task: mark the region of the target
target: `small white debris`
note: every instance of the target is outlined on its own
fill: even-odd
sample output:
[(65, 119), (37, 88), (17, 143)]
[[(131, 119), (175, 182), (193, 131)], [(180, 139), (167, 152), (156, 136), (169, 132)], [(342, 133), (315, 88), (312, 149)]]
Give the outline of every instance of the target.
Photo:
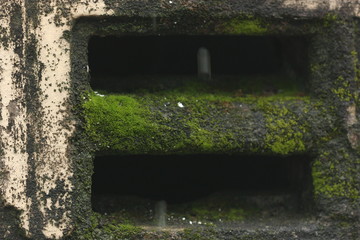
[(175, 20), (174, 24), (176, 25), (177, 23)]
[(99, 93), (96, 91), (94, 91), (95, 94), (101, 97), (102, 97), (106, 96)]
[(88, 74), (90, 71), (89, 65), (86, 65), (86, 70)]
[(187, 219), (184, 217), (181, 219), (184, 221)]
[(197, 223), (200, 225), (203, 223), (200, 221)]
[(180, 102), (176, 103), (178, 104), (178, 107), (183, 108), (185, 106)]
[(170, 4), (174, 3), (172, 2), (174, 1), (169, 1)]
[(192, 221), (188, 221), (190, 222), (188, 223), (192, 225), (194, 223)]

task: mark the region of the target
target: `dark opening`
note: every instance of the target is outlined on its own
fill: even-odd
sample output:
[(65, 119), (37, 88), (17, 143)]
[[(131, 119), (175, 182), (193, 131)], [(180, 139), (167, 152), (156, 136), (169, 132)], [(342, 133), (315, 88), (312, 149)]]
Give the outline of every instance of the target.
[[(111, 37), (95, 37), (90, 38), (89, 47), (89, 65), (91, 72), (91, 84), (93, 89), (102, 89), (114, 91), (114, 82), (126, 84), (130, 77), (137, 76), (178, 76), (182, 75), (191, 76), (197, 76), (197, 52), (200, 47), (205, 47), (210, 51), (212, 74), (214, 79), (220, 78), (225, 75), (237, 76), (244, 75), (285, 75), (288, 81), (300, 82), (300, 85), (305, 85), (307, 70), (307, 41), (304, 37), (240, 36), (133, 36)], [(131, 78), (132, 85), (137, 78)], [(143, 84), (139, 79), (139, 85)]]
[[(265, 195), (277, 195), (286, 197), (275, 198), (274, 213), (280, 208), (297, 208), (310, 203), (312, 186), (310, 170), (310, 161), (308, 156), (295, 156), (287, 157), (271, 156), (219, 155), (213, 154), (203, 155), (126, 155), (108, 156), (100, 155), (95, 157), (92, 184), (92, 206), (95, 211), (102, 213), (121, 212), (120, 216), (136, 215), (135, 219), (143, 218), (148, 207), (152, 210), (157, 201), (164, 200), (170, 205), (187, 207), (173, 208), (175, 212), (182, 213), (178, 217), (186, 212), (193, 216), (199, 214), (188, 209), (190, 204), (207, 199), (205, 205), (212, 209), (215, 195), (217, 199), (215, 205), (219, 204), (228, 209), (226, 216), (234, 210), (238, 211), (244, 206), (239, 204), (241, 198), (247, 203), (264, 206), (271, 201)], [(243, 85), (243, 76), (260, 76), (267, 81), (274, 79), (280, 79), (278, 86), (286, 86), (281, 81), (293, 82), (301, 89), (305, 89), (307, 72), (307, 42), (305, 38), (263, 36), (259, 37), (237, 36), (124, 36), (122, 37), (91, 37), (89, 44), (89, 63), (92, 89), (128, 93), (134, 90), (145, 89), (152, 91), (153, 85), (165, 86), (167, 81), (177, 83), (180, 78), (197, 78), (197, 52), (200, 47), (206, 47), (211, 55), (211, 64), (213, 80), (219, 82), (228, 81), (227, 76)], [(261, 199), (247, 201), (246, 196), (254, 196)], [(232, 89), (240, 89), (247, 93), (245, 87), (237, 87)], [(232, 195), (225, 200), (221, 197)], [(125, 213), (126, 205), (129, 210)], [(250, 85), (254, 82), (250, 79)]]
[(194, 201), (218, 193), (232, 192), (239, 196), (271, 194), (285, 194), (293, 196), (297, 200), (297, 204), (301, 204), (302, 198), (311, 187), (310, 166), (309, 156), (279, 157), (249, 156), (214, 155), (134, 155), (132, 156), (99, 156), (95, 158), (92, 191), (94, 211), (104, 210), (112, 212), (111, 206), (106, 206), (107, 202), (102, 200), (101, 196), (135, 196), (156, 201), (161, 199), (174, 204)]

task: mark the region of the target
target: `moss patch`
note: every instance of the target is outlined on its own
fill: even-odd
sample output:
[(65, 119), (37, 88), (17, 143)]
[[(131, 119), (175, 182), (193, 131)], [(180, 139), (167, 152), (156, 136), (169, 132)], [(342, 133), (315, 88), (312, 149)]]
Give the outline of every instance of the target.
[(214, 224), (225, 222), (240, 222), (258, 215), (259, 209), (255, 205), (251, 205), (242, 200), (235, 196), (230, 196), (226, 194), (220, 195), (216, 195), (187, 204), (175, 205), (174, 207), (169, 209), (170, 214), (175, 217), (181, 218), (185, 218), (185, 221), (191, 221), (195, 224), (200, 223), (211, 226)]
[[(360, 194), (358, 189), (356, 180), (352, 176), (356, 175), (356, 170), (351, 168), (347, 169), (346, 173), (340, 173), (338, 168), (342, 169), (337, 165), (341, 165), (340, 160), (335, 160), (337, 159), (336, 154), (329, 152), (325, 152), (313, 163), (312, 170), (312, 175), (313, 179), (314, 191), (316, 197), (335, 198), (341, 198), (358, 199), (360, 198)], [(342, 158), (348, 159), (350, 155), (346, 154)]]
[(227, 21), (219, 26), (217, 29), (219, 29), (218, 31), (229, 34), (250, 35), (262, 35), (268, 32), (268, 30), (266, 26), (261, 20), (256, 18), (252, 16), (247, 16), (245, 17), (235, 18)]
[(131, 153), (152, 153), (197, 152), (201, 153), (214, 152), (249, 152), (264, 148), (269, 152), (285, 155), (291, 153), (305, 152), (304, 136), (308, 133), (308, 127), (293, 110), (306, 114), (308, 102), (307, 97), (302, 97), (291, 91), (268, 95), (252, 94), (247, 94), (234, 87), (230, 92), (221, 88), (212, 88), (197, 82), (189, 82), (182, 87), (174, 89), (151, 92), (140, 90), (135, 93), (114, 94), (102, 93), (103, 94), (89, 93), (83, 107), (86, 122), (85, 129), (88, 135), (94, 144), (94, 148), (99, 151)]
[(270, 148), (272, 152), (284, 155), (286, 155), (290, 153), (303, 152), (305, 151), (304, 135), (309, 131), (309, 127), (306, 122), (300, 122), (299, 117), (286, 107), (282, 105), (276, 105), (270, 102), (263, 102), (262, 106), (266, 114), (266, 124), (267, 132), (265, 140), (266, 144), (266, 147)]
[(354, 99), (354, 97), (350, 89), (350, 82), (344, 79), (344, 78), (345, 77), (339, 76), (336, 81), (337, 88), (333, 89), (333, 93), (338, 97), (340, 101), (347, 102), (348, 102)]
[(142, 106), (136, 98), (124, 95), (108, 95), (103, 97), (102, 95), (94, 93), (89, 93), (89, 100), (84, 105), (85, 116), (86, 124), (85, 128), (90, 137), (98, 147), (100, 149), (106, 149), (113, 148), (117, 149), (117, 146), (121, 144), (128, 151), (135, 151), (137, 143), (144, 145), (157, 131), (157, 126), (149, 120), (150, 112), (147, 108)]
[(130, 240), (134, 240), (141, 239), (141, 235), (143, 234), (144, 230), (139, 227), (126, 223), (121, 223), (114, 221), (108, 221), (103, 217), (96, 213), (94, 213), (89, 220), (89, 224), (85, 231), (79, 235), (78, 239), (83, 240), (100, 240), (115, 239)]

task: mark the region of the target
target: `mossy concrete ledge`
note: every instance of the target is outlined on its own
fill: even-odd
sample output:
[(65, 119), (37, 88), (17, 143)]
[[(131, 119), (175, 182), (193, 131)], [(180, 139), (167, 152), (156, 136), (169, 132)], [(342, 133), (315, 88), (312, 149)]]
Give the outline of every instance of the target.
[[(250, 153), (277, 154), (284, 155), (309, 152), (319, 142), (318, 137), (329, 137), (332, 133), (332, 126), (326, 126), (317, 119), (330, 119), (321, 103), (313, 103), (306, 97), (239, 97), (187, 94), (147, 94), (143, 95), (125, 94), (103, 94), (88, 93), (88, 101), (84, 102), (85, 129), (94, 144), (96, 150), (103, 152), (124, 154), (165, 153)], [(314, 129), (322, 129), (318, 136), (314, 135)]]

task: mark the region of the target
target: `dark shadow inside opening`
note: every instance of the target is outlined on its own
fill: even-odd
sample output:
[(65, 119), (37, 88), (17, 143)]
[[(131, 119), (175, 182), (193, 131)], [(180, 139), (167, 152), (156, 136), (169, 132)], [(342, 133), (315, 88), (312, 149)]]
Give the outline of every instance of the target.
[(139, 87), (143, 87), (143, 76), (197, 76), (197, 50), (203, 46), (209, 50), (211, 57), (211, 63), (212, 75), (215, 80), (225, 75), (230, 76), (258, 75), (265, 76), (285, 76), (286, 81), (293, 81), (301, 88), (305, 88), (308, 71), (308, 60), (307, 53), (308, 45), (306, 37), (298, 37), (250, 36), (193, 36), (182, 35), (178, 36), (144, 36), (100, 37), (94, 36), (90, 39), (88, 48), (89, 54), (89, 63), (92, 88), (99, 90), (116, 91), (116, 88), (126, 89), (131, 77), (131, 85), (138, 83)]
[(96, 202), (103, 196), (135, 196), (154, 201), (163, 200), (174, 204), (189, 202), (204, 198), (216, 193), (232, 193), (239, 196), (258, 196), (270, 194), (281, 195), (291, 195), (296, 201), (296, 207), (302, 205), (312, 189), (311, 182), (310, 161), (308, 156), (275, 157), (263, 156), (219, 155), (132, 155), (130, 156), (97, 156), (94, 161), (94, 172), (92, 180), (92, 191), (93, 207), (95, 211), (102, 211), (98, 209), (106, 209), (107, 212), (111, 212), (111, 206), (106, 207), (106, 202)]

